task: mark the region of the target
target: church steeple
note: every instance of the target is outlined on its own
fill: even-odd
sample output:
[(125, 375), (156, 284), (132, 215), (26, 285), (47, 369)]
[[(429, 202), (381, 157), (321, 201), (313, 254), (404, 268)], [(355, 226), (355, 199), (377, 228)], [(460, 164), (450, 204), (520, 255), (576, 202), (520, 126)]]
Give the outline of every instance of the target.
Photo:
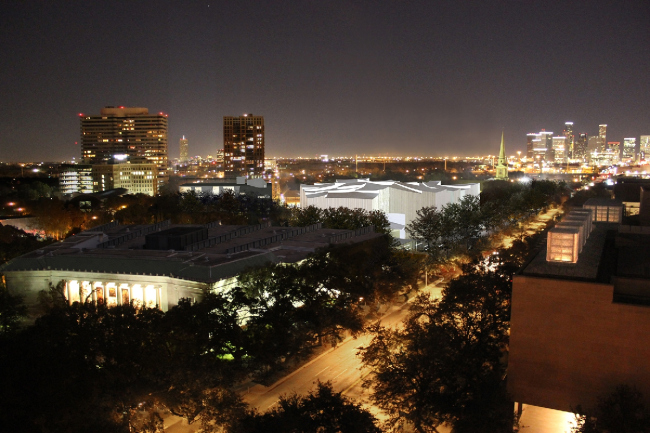
[(505, 152), (504, 137), (504, 132), (502, 131), (500, 150), (496, 169), (496, 173), (495, 180), (508, 180), (508, 169), (507, 160)]

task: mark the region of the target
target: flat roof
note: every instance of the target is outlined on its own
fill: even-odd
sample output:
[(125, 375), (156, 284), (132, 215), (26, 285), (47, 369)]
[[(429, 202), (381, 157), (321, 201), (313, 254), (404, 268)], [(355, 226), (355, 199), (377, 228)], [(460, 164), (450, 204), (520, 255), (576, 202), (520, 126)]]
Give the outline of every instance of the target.
[[(134, 227), (143, 228), (139, 226), (125, 226), (116, 225), (102, 227), (107, 233), (96, 231), (83, 232), (65, 240), (31, 252), (12, 260), (0, 268), (2, 272), (46, 270), (61, 270), (123, 274), (145, 274), (169, 276), (203, 282), (212, 282), (237, 275), (247, 268), (271, 262), (293, 262), (300, 261), (316, 250), (330, 245), (361, 242), (383, 236), (370, 230), (357, 231), (330, 229), (314, 226), (306, 228), (294, 227), (276, 227), (264, 225), (250, 226), (228, 226), (214, 225), (208, 229), (208, 240), (213, 238), (213, 245), (195, 247), (194, 251), (156, 250), (143, 249), (147, 235), (170, 233), (179, 234), (200, 230), (203, 226), (191, 225), (168, 225), (159, 227), (157, 231), (152, 231), (104, 248), (98, 246), (108, 238), (116, 239), (125, 233), (133, 233)], [(153, 230), (153, 224), (143, 227)], [(220, 237), (221, 242), (214, 243)]]
[(582, 206), (603, 206), (618, 207), (622, 207), (623, 203), (620, 201), (615, 199), (601, 198), (589, 198)]
[[(546, 260), (547, 254), (547, 244), (545, 240), (541, 249), (520, 273), (526, 276), (533, 276), (568, 279), (591, 280), (595, 282), (598, 278), (599, 267), (603, 253), (608, 231), (616, 228), (617, 224), (596, 224), (594, 229), (588, 237), (581, 253), (579, 254), (577, 263), (571, 263), (549, 262)], [(552, 231), (559, 231), (563, 233), (576, 233), (580, 230), (576, 228), (553, 228)]]

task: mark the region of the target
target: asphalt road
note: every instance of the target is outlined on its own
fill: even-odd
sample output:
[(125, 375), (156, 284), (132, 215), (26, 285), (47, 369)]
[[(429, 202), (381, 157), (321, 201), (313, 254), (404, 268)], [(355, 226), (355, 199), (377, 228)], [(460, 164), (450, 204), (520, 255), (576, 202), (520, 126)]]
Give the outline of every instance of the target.
[[(365, 334), (355, 339), (348, 338), (337, 346), (320, 355), (270, 386), (266, 387), (258, 384), (244, 391), (244, 398), (247, 403), (261, 412), (265, 411), (277, 404), (280, 396), (293, 393), (306, 394), (315, 387), (315, 383), (319, 380), (323, 382), (330, 381), (335, 391), (341, 391), (344, 395), (364, 403), (367, 398), (367, 391), (361, 387), (361, 379), (369, 372), (362, 368), (361, 361), (357, 354), (358, 348), (368, 344), (371, 340), (371, 335)], [(408, 313), (409, 302), (399, 306), (391, 306), (379, 321), (382, 325), (392, 327), (399, 326)], [(433, 283), (421, 290), (430, 293), (434, 296), (439, 297), (442, 290)]]
[[(325, 382), (330, 381), (335, 391), (340, 391), (348, 397), (364, 405), (381, 419), (381, 414), (378, 409), (368, 404), (368, 391), (361, 386), (361, 380), (369, 372), (362, 368), (361, 361), (357, 354), (358, 348), (368, 344), (371, 340), (371, 335), (363, 334), (356, 338), (348, 338), (334, 348), (328, 350), (277, 381), (268, 387), (260, 384), (245, 384), (239, 387), (246, 403), (260, 412), (264, 412), (278, 403), (280, 396), (296, 393), (303, 395), (314, 389), (317, 381)], [(410, 303), (415, 298), (411, 298), (408, 302), (400, 305), (388, 307), (379, 321), (383, 326), (395, 327), (400, 325), (408, 313)], [(186, 421), (178, 417), (167, 415), (164, 419), (165, 431), (169, 433), (191, 433), (197, 430), (198, 426), (188, 425)], [(441, 296), (441, 288), (437, 286), (440, 280), (420, 289), (421, 292), (427, 292), (436, 298)]]

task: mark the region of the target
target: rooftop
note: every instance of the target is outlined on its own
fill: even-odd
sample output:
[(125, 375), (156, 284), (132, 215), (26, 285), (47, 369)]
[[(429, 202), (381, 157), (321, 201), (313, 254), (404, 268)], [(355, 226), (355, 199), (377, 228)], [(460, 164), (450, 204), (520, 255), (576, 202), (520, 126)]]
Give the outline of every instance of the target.
[[(250, 226), (222, 226), (215, 222), (201, 226), (173, 225), (167, 221), (152, 225), (123, 225), (112, 223), (89, 230), (14, 259), (0, 268), (2, 272), (30, 270), (69, 270), (108, 273), (165, 275), (202, 282), (213, 282), (236, 275), (247, 268), (270, 262), (298, 262), (316, 250), (330, 245), (361, 242), (382, 236), (369, 227), (353, 231), (321, 228), (320, 224), (306, 227), (274, 227), (269, 224)], [(184, 246), (184, 250), (162, 250), (144, 249), (147, 234), (175, 235), (189, 233), (208, 228), (208, 237), (192, 244)]]
[[(596, 281), (599, 277), (599, 267), (603, 253), (608, 230), (616, 229), (617, 224), (597, 224), (587, 240), (581, 253), (579, 254), (577, 263), (571, 263), (549, 262), (546, 260), (547, 252), (547, 245), (545, 239), (541, 249), (522, 271), (522, 274), (528, 276), (551, 277), (566, 279), (591, 280)], [(556, 229), (556, 230), (569, 233), (577, 231), (579, 229), (568, 228)]]

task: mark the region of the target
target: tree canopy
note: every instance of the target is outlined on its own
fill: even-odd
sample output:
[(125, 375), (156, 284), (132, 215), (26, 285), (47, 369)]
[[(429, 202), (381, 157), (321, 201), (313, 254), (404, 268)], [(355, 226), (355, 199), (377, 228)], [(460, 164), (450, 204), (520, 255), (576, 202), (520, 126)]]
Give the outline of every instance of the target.
[(457, 254), (466, 252), (491, 234), (509, 227), (516, 227), (528, 218), (553, 204), (558, 205), (568, 196), (568, 186), (563, 182), (540, 180), (534, 180), (528, 184), (501, 182), (486, 183), (480, 197), (467, 195), (457, 202), (445, 205), (440, 208), (434, 207), (426, 207), (417, 211), (417, 218), (407, 225), (406, 230), (410, 237), (423, 244), (434, 260), (445, 259), (450, 253)]
[(359, 405), (352, 402), (341, 394), (333, 391), (331, 384), (318, 382), (316, 390), (311, 392), (306, 396), (292, 395), (280, 397), (278, 404), (263, 414), (252, 412), (242, 419), (236, 427), (236, 431), (242, 433), (370, 433), (380, 433), (375, 417)]
[(634, 386), (624, 385), (619, 385), (608, 395), (600, 397), (596, 407), (583, 411), (581, 407), (577, 408), (576, 420), (578, 424), (572, 429), (572, 433), (650, 433), (650, 411), (646, 408), (642, 394)]
[(375, 232), (385, 234), (390, 233), (390, 224), (387, 217), (384, 212), (377, 210), (369, 211), (362, 209), (351, 209), (343, 207), (322, 209), (314, 206), (310, 206), (303, 208), (292, 208), (290, 217), (289, 224), (293, 226), (305, 226), (321, 222), (325, 228), (353, 230), (363, 227), (370, 226), (374, 226)]
[(402, 328), (391, 329), (376, 325), (369, 328), (375, 335), (370, 344), (360, 350), (363, 362), (373, 373), (365, 380), (365, 386), (371, 389), (373, 402), (388, 414), (390, 428), (397, 429), (404, 423), (410, 423), (417, 432), (435, 432), (439, 425), (450, 424), (456, 432), (511, 432), (516, 419), (505, 389), (506, 357), (508, 345), (512, 275), (525, 258), (520, 250), (529, 248), (525, 242), (519, 241), (510, 249), (484, 259), (477, 259), (464, 266), (464, 274), (451, 281), (443, 291), (441, 299), (435, 300), (424, 294), (416, 299)]

